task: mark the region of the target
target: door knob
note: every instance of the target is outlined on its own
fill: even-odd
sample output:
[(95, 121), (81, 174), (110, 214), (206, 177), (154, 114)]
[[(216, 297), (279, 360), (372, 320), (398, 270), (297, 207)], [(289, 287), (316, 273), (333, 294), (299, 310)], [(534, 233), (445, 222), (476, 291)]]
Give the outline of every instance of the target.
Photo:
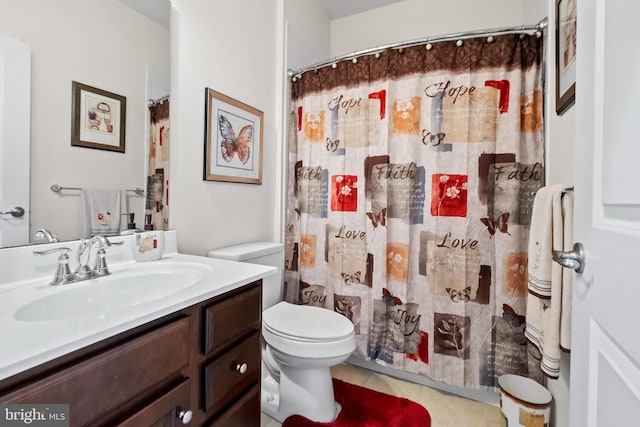
[(566, 251), (553, 251), (552, 255), (554, 261), (558, 263), (564, 267), (572, 269), (579, 274), (583, 273), (585, 266), (585, 257), (584, 248), (581, 243), (574, 243), (573, 250), (565, 252)]
[(0, 215), (7, 215), (9, 214), (16, 218), (21, 217), (24, 215), (25, 211), (22, 207), (14, 207), (12, 210), (8, 211), (0, 211)]

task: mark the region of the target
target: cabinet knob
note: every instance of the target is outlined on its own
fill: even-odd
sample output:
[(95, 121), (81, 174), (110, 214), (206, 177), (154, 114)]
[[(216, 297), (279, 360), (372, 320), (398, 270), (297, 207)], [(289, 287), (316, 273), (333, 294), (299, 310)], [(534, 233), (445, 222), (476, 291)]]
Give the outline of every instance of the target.
[(193, 413), (189, 410), (181, 410), (178, 415), (179, 420), (180, 419), (183, 424), (187, 424), (191, 421)]
[(247, 370), (248, 369), (248, 365), (245, 363), (236, 363), (234, 366), (234, 370), (240, 373), (240, 374), (244, 374)]

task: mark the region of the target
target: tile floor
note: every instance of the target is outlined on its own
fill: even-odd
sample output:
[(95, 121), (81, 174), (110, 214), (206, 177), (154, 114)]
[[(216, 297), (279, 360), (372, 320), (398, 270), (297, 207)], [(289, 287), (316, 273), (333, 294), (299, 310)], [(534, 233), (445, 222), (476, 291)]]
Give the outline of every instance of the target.
[[(332, 368), (332, 375), (336, 378), (355, 384), (389, 394), (410, 399), (424, 406), (430, 412), (433, 427), (505, 427), (505, 422), (500, 411), (499, 407), (452, 395), (426, 387), (394, 378), (352, 365), (342, 364)], [(262, 413), (261, 422), (261, 427), (278, 427), (282, 424)]]

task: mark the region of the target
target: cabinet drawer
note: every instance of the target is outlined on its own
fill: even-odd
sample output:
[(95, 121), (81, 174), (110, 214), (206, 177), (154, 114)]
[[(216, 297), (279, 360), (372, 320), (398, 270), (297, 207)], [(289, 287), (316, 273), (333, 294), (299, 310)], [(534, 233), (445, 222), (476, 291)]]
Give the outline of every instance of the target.
[(256, 286), (240, 293), (232, 297), (213, 304), (204, 309), (204, 327), (203, 354), (207, 354), (226, 345), (243, 334), (252, 329), (260, 329), (261, 325), (261, 286)]
[(190, 380), (186, 379), (178, 385), (172, 388), (138, 411), (132, 416), (117, 424), (117, 427), (134, 427), (149, 426), (153, 427), (170, 426), (176, 425), (182, 423), (177, 422), (180, 411), (185, 410), (190, 410)]
[[(205, 412), (211, 411), (215, 413), (238, 398), (238, 396), (260, 381), (261, 355), (260, 332), (255, 333), (204, 367), (204, 408)], [(247, 368), (244, 374), (235, 369), (237, 364), (247, 364)]]
[(149, 332), (143, 335), (46, 377), (0, 397), (2, 403), (57, 403), (70, 405), (70, 417), (73, 425), (84, 425), (97, 417), (122, 404), (139, 393), (159, 384), (180, 372), (189, 363), (189, 318), (184, 318)]
[(254, 386), (251, 390), (220, 416), (215, 419), (209, 426), (212, 427), (237, 427), (241, 426), (246, 427), (252, 426), (256, 427), (260, 426), (260, 384)]

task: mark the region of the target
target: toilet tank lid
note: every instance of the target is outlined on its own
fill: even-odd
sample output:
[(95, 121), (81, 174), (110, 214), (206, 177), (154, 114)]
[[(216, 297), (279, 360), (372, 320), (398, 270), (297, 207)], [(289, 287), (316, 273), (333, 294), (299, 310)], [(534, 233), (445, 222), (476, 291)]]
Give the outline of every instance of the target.
[(277, 253), (282, 251), (283, 247), (283, 243), (269, 242), (253, 242), (211, 250), (208, 253), (208, 257), (237, 261), (245, 261), (259, 257)]

